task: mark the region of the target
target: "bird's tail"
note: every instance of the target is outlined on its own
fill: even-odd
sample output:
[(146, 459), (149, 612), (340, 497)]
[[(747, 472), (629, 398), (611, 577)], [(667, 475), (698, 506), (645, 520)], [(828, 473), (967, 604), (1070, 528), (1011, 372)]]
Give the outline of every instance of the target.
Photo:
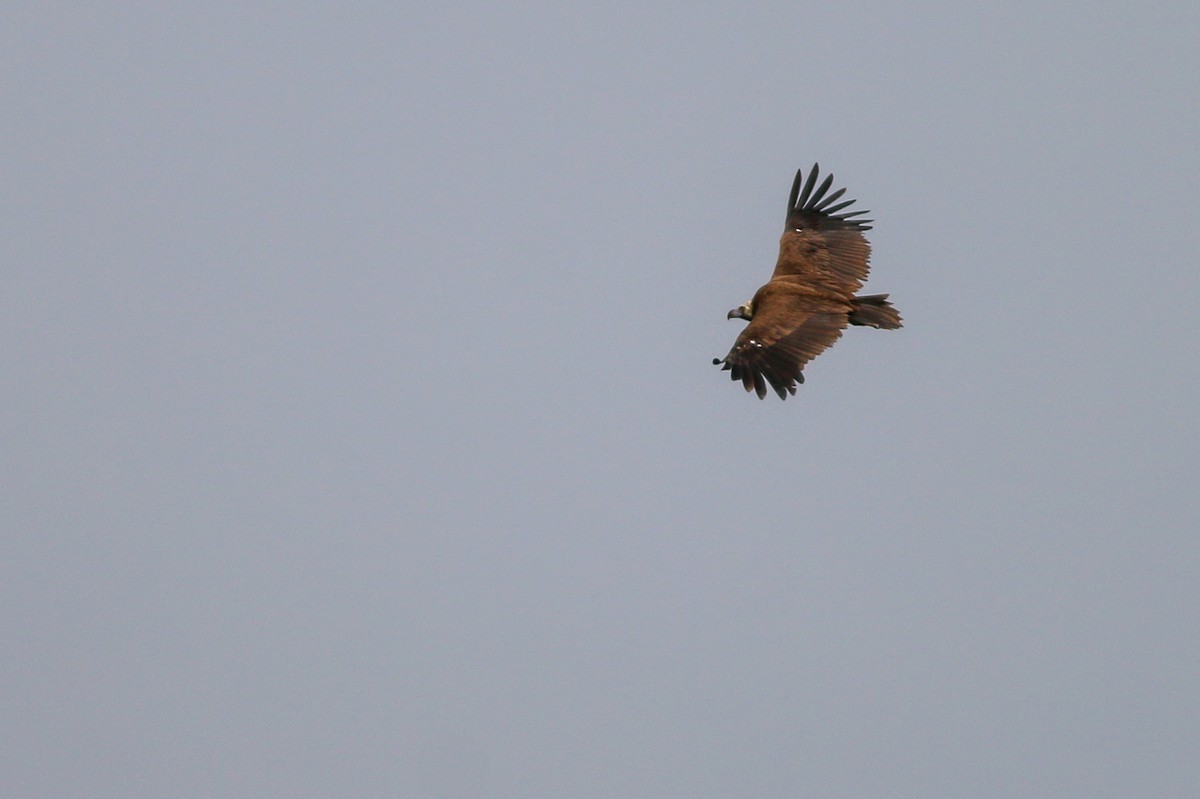
[(856, 296), (853, 301), (854, 307), (849, 316), (849, 322), (854, 325), (869, 326), (881, 329), (897, 329), (903, 327), (898, 310), (887, 301), (888, 294), (877, 295)]

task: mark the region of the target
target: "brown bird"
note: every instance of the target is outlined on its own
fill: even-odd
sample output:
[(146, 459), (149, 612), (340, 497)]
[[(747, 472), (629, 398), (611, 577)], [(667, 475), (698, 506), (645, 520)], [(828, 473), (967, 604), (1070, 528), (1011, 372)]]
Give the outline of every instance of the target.
[(804, 382), (803, 367), (837, 340), (847, 324), (893, 329), (902, 327), (899, 313), (887, 300), (888, 294), (854, 296), (868, 277), (870, 246), (863, 234), (872, 220), (858, 218), (869, 211), (838, 213), (856, 201), (848, 200), (834, 204), (847, 190), (843, 188), (826, 194), (834, 181), (831, 173), (814, 191), (819, 169), (815, 163), (802, 189), (803, 169), (797, 172), (789, 198), (785, 230), (781, 238), (779, 258), (770, 281), (759, 289), (750, 301), (729, 312), (726, 318), (740, 318), (749, 321), (725, 359), (714, 359), (749, 391), (754, 390), (760, 399), (765, 398), (768, 382), (782, 400), (796, 393), (796, 384)]

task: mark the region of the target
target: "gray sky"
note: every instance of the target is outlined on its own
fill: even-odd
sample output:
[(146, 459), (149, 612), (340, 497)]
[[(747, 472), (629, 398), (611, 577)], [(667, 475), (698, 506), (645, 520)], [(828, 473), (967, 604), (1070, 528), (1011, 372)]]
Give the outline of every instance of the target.
[[(946, 4), (450, 5), (424, 12), (395, 5), (8, 3), (0, 14), (4, 97), (0, 234), (4, 465), (0, 566), (0, 782), (11, 797), (1179, 797), (1200, 795), (1200, 435), (1200, 263), (1200, 10), (1195, 3)], [(796, 398), (759, 402), (710, 365), (741, 328), (724, 317), (770, 275), (793, 170), (819, 160), (875, 218), (872, 292), (891, 292), (907, 323), (894, 334), (855, 328), (812, 365)]]

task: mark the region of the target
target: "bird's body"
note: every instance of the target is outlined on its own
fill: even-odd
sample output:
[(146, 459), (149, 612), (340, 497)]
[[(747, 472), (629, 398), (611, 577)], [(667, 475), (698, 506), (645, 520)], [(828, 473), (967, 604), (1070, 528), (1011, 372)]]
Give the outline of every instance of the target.
[(802, 190), (803, 171), (798, 171), (790, 194), (786, 227), (780, 241), (780, 254), (771, 280), (757, 291), (753, 299), (728, 313), (728, 318), (741, 318), (749, 321), (725, 359), (714, 359), (749, 391), (754, 390), (760, 399), (765, 397), (768, 383), (782, 399), (796, 392), (796, 384), (804, 381), (802, 367), (834, 343), (848, 323), (892, 330), (901, 327), (900, 316), (883, 295), (856, 296), (869, 272), (870, 247), (863, 233), (870, 229), (869, 220), (855, 218), (869, 212), (836, 213), (854, 203), (850, 200), (834, 204), (846, 189), (825, 195), (832, 183), (832, 174), (814, 191), (818, 168), (815, 164)]

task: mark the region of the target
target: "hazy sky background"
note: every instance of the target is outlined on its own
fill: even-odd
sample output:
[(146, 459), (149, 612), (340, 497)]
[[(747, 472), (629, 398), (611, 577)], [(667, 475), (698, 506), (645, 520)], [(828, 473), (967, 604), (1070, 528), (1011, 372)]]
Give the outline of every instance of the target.
[[(1180, 3), (529, 4), (110, 3), (8, 3), (0, 13), (3, 500), (0, 560), (0, 783), (8, 797), (1109, 797), (1200, 796), (1200, 189), (1200, 5)], [(711, 365), (742, 327), (724, 316), (770, 276), (793, 170), (819, 160), (875, 216), (872, 292), (891, 292), (907, 323), (896, 333), (855, 328), (812, 365), (796, 398), (758, 402)]]

